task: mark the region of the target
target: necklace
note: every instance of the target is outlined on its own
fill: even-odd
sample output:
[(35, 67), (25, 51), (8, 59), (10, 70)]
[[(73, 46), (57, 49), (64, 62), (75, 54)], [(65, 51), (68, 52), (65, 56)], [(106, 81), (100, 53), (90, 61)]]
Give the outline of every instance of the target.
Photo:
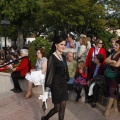
[(57, 52), (56, 53), (57, 55), (62, 62), (63, 60), (62, 55), (61, 58)]
[(61, 58), (57, 52), (56, 53), (57, 55), (62, 62), (63, 63), (65, 72), (66, 72), (66, 64), (61, 55)]

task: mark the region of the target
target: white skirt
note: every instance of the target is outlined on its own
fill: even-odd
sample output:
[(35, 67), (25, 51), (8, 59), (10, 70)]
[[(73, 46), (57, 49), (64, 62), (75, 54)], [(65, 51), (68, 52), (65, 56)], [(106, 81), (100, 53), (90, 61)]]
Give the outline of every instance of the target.
[(33, 71), (29, 73), (26, 74), (25, 78), (29, 81), (33, 83), (34, 83), (35, 87), (36, 85), (40, 85), (44, 84), (45, 80), (45, 75), (44, 73), (43, 75), (41, 70), (39, 71)]

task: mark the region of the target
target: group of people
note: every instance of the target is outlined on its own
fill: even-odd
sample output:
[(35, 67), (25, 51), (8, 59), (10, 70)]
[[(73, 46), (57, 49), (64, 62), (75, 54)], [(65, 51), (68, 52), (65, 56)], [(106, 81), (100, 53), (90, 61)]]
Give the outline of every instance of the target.
[[(88, 43), (88, 38), (85, 37), (87, 36), (83, 36), (79, 38), (80, 45), (78, 48), (78, 54), (77, 52), (75, 59), (74, 57), (74, 53), (70, 52), (70, 51), (65, 54), (64, 51), (66, 47), (66, 45), (76, 49), (76, 44), (73, 40), (73, 38), (69, 35), (68, 37), (64, 32), (60, 32), (55, 36), (48, 60), (45, 56), (45, 52), (43, 48), (38, 49), (36, 53), (37, 57), (36, 65), (35, 69), (31, 69), (30, 66), (30, 61), (28, 55), (28, 50), (24, 49), (20, 50), (20, 54), (22, 58), (19, 65), (15, 68), (12, 69), (13, 71), (11, 75), (14, 84), (14, 88), (10, 90), (16, 93), (18, 93), (22, 92), (22, 90), (19, 84), (18, 79), (25, 78), (28, 80), (28, 89), (24, 97), (26, 99), (31, 97), (32, 95), (32, 90), (33, 82), (36, 86), (40, 83), (36, 83), (35, 79), (38, 78), (42, 80), (42, 84), (44, 83), (45, 87), (49, 87), (51, 90), (52, 100), (52, 104), (53, 102), (54, 106), (49, 112), (46, 116), (42, 116), (40, 120), (47, 120), (51, 117), (56, 113), (58, 112), (58, 118), (59, 120), (63, 120), (64, 118), (66, 103), (69, 94), (69, 90), (73, 89), (76, 93), (76, 101), (79, 101), (80, 97), (81, 91), (84, 87), (85, 93), (85, 102), (92, 102), (92, 108), (96, 107), (97, 98), (101, 90), (103, 93), (107, 92), (108, 98), (108, 103), (105, 112), (105, 116), (109, 116), (110, 110), (112, 106), (116, 112), (117, 110), (118, 112), (117, 103), (117, 91), (119, 80), (120, 82), (119, 74), (113, 79), (112, 80), (104, 76), (104, 71), (106, 68), (106, 64), (109, 64), (112, 70), (115, 71), (120, 71), (120, 40), (114, 40), (114, 45), (110, 48), (108, 57), (106, 57), (106, 50), (102, 47), (103, 43), (104, 42), (100, 39), (95, 40), (94, 43), (93, 47), (88, 47), (89, 41)], [(45, 75), (42, 77), (40, 76)]]
[[(104, 116), (109, 116), (111, 108), (113, 107), (115, 111), (118, 111), (117, 104), (118, 86), (118, 85), (120, 82), (120, 77), (119, 73), (120, 69), (120, 40), (117, 38), (113, 38), (111, 41), (112, 44), (110, 49), (107, 52), (103, 47), (103, 41), (100, 39), (95, 40), (94, 43), (93, 48), (92, 46), (89, 50), (86, 43), (86, 37), (81, 38), (80, 36), (80, 43), (84, 43), (84, 45), (82, 44), (80, 44), (79, 52), (77, 53), (77, 69), (73, 71), (76, 74), (68, 81), (68, 85), (71, 90), (71, 84), (73, 84), (72, 90), (73, 88), (77, 95), (76, 97), (76, 101), (79, 101), (80, 97), (81, 97), (80, 94), (83, 88), (84, 88), (85, 92), (85, 102), (92, 103), (91, 105), (93, 108), (96, 107), (96, 104), (99, 93), (108, 97), (108, 99), (107, 105)], [(113, 71), (117, 73), (115, 77), (113, 78), (107, 77), (104, 72), (106, 68), (106, 64), (107, 66), (109, 65), (112, 70)], [(71, 72), (73, 68), (76, 68), (75, 64), (72, 69), (71, 67)], [(68, 65), (68, 69), (70, 64), (70, 62)]]

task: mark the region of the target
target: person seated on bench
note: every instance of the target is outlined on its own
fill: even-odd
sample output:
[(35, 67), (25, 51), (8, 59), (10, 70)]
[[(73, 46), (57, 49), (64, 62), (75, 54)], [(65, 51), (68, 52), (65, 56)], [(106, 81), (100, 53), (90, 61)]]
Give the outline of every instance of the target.
[(30, 69), (30, 61), (28, 57), (27, 58), (28, 54), (28, 50), (26, 49), (21, 49), (20, 53), (21, 57), (22, 58), (23, 56), (23, 59), (21, 59), (20, 63), (18, 67), (12, 69), (13, 73), (12, 71), (11, 75), (14, 86), (14, 88), (10, 90), (13, 91), (14, 93), (18, 93), (22, 92), (22, 90), (19, 84), (19, 80), (18, 82), (19, 79), (24, 79), (24, 78), (27, 72), (28, 73)]
[(79, 61), (78, 64), (78, 68), (76, 72), (75, 77), (74, 89), (77, 95), (76, 100), (77, 103), (81, 97), (81, 95), (80, 95), (83, 87), (85, 90), (85, 94), (86, 92), (86, 83), (87, 85), (86, 81), (87, 75), (87, 71), (84, 61)]
[[(92, 79), (93, 78), (97, 75), (104, 75), (104, 72), (105, 68), (103, 64), (102, 63), (104, 60), (104, 58), (102, 54), (97, 54), (96, 56), (95, 54), (94, 62), (95, 64), (90, 67), (92, 67), (90, 72), (88, 74), (88, 81), (87, 82), (89, 87), (88, 100), (85, 102), (90, 102), (91, 101), (92, 102), (92, 106), (90, 107), (94, 107), (92, 108), (96, 107), (96, 103), (98, 95), (98, 93), (100, 86), (98, 82), (97, 84), (94, 82), (92, 82), (94, 84), (91, 84)], [(97, 82), (97, 79), (96, 80)]]
[[(47, 58), (45, 56), (45, 52), (43, 48), (41, 48), (37, 50), (37, 55), (36, 68), (35, 69), (31, 69), (30, 71), (31, 73), (26, 74), (25, 78), (26, 78), (27, 81), (28, 79), (28, 89), (26, 94), (24, 98), (27, 99), (31, 97), (32, 95), (32, 90), (33, 82), (35, 86), (36, 85), (44, 84), (44, 76), (45, 78), (44, 74), (45, 75), (47, 67)], [(42, 77), (43, 75), (43, 78), (40, 77)]]
[(72, 58), (74, 58), (74, 54), (72, 52), (68, 52), (66, 56), (66, 59), (68, 67), (69, 76), (70, 78), (68, 82), (67, 81), (68, 86), (68, 90), (74, 89), (73, 88), (73, 86), (75, 78), (74, 78), (76, 70), (77, 64), (75, 60)]

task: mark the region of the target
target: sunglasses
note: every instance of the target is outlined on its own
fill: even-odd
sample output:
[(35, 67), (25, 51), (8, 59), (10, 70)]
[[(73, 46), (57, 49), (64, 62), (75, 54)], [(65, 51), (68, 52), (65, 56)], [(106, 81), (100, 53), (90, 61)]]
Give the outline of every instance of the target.
[(100, 43), (98, 44), (102, 44), (104, 43)]

